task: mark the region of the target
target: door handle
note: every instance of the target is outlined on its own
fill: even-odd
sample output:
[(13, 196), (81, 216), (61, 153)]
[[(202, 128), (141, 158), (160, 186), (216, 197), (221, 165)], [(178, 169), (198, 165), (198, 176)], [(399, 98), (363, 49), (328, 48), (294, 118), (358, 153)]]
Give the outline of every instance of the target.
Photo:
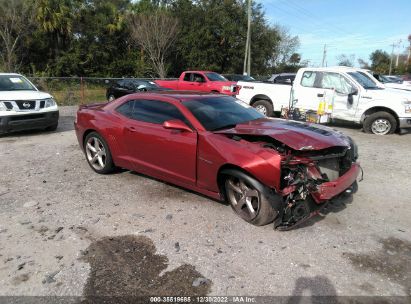
[(318, 92), (317, 97), (324, 97), (324, 94), (320, 93), (319, 94)]
[(130, 132), (137, 132), (137, 130), (133, 127), (127, 127), (126, 129)]

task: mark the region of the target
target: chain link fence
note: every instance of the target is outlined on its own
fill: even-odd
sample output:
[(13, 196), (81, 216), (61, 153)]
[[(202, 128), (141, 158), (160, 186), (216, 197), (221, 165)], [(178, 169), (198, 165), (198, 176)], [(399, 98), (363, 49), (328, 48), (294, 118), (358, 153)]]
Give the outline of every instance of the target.
[[(108, 88), (118, 80), (127, 79), (138, 79), (136, 78), (104, 78), (82, 77), (28, 77), (29, 80), (40, 90), (51, 94), (60, 106), (74, 105), (94, 103), (107, 101), (106, 92)], [(138, 78), (139, 79), (150, 80), (152, 81), (156, 79)]]

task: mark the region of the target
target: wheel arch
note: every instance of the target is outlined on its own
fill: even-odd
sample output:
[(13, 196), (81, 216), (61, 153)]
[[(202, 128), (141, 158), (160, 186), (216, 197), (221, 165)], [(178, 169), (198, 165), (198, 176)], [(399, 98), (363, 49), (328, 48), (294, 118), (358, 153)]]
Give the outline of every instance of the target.
[(93, 132), (95, 132), (99, 134), (95, 129), (87, 129), (83, 134), (82, 139), (82, 143), (81, 143), (84, 150), (84, 143), (87, 136), (89, 134)]
[(386, 112), (392, 115), (395, 119), (397, 123), (397, 128), (398, 130), (399, 122), (399, 118), (396, 112), (389, 108), (381, 106), (378, 106), (367, 109), (362, 115), (360, 121), (362, 125), (363, 124), (366, 118), (372, 114), (378, 112)]
[(250, 105), (253, 106), (254, 103), (259, 100), (265, 100), (269, 102), (273, 105), (273, 109), (274, 107), (274, 105), (272, 100), (271, 99), (271, 98), (264, 94), (258, 94), (254, 96), (253, 96), (250, 101)]
[(264, 185), (264, 183), (263, 183), (251, 173), (244, 169), (236, 165), (230, 163), (226, 163), (220, 167), (217, 173), (217, 184), (219, 189), (220, 195), (223, 200), (226, 200), (226, 196), (224, 184), (225, 180), (224, 175), (225, 177), (224, 171), (235, 170), (247, 175), (258, 181), (262, 184)]

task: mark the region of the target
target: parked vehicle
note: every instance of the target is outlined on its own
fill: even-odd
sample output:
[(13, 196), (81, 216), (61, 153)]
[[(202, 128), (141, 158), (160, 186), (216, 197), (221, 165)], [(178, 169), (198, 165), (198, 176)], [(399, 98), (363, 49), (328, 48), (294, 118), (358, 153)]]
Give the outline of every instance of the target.
[(361, 169), (357, 162), (358, 150), (354, 142), (348, 137), (327, 127), (278, 119), (269, 119), (248, 105), (230, 96), (211, 94), (176, 93), (166, 92), (161, 94), (149, 93), (128, 95), (109, 103), (81, 106), (77, 113), (75, 128), (79, 143), (91, 168), (96, 172), (103, 174), (111, 172), (117, 167), (134, 170), (217, 199), (228, 200), (235, 212), (246, 221), (255, 225), (265, 225), (275, 220), (275, 228), (288, 229), (310, 217), (332, 199), (341, 194), (354, 192), (357, 186), (356, 179)]
[(225, 74), (223, 75), (227, 80), (236, 82), (239, 81), (253, 82), (256, 81), (253, 77), (247, 75), (237, 74)]
[(376, 73), (369, 71), (370, 74), (387, 88), (399, 89), (404, 90), (411, 91), (411, 84), (403, 81), (403, 80), (397, 77), (391, 76), (387, 76)]
[(221, 75), (217, 73), (208, 71), (188, 71), (182, 73), (178, 80), (156, 80), (157, 84), (163, 87), (176, 90), (185, 90), (198, 91), (220, 93), (233, 96), (237, 94), (239, 89), (235, 82), (229, 81)]
[(19, 74), (11, 73), (0, 73), (0, 134), (18, 131), (38, 129), (52, 130), (57, 130), (59, 114), (58, 107), (55, 101), (51, 95), (47, 93), (39, 91), (27, 78)]
[(297, 73), (283, 73), (279, 74), (274, 74), (266, 81), (277, 84), (281, 84), (292, 85), (294, 81), (296, 74)]
[(329, 67), (327, 68), (304, 68), (299, 70), (292, 86), (261, 83), (254, 83), (250, 84), (243, 82), (238, 83), (242, 88), (239, 94), (238, 98), (248, 103), (267, 116), (271, 116), (276, 111), (280, 112), (282, 108), (294, 107), (305, 110), (318, 111), (321, 105), (326, 101), (329, 105), (331, 120), (339, 120), (362, 124), (365, 132), (382, 135), (390, 134), (399, 129), (411, 128), (411, 95), (408, 91), (385, 88), (375, 82), (365, 71), (353, 68), (339, 67)]
[(154, 82), (149, 80), (131, 79), (122, 79), (117, 81), (113, 84), (107, 89), (106, 94), (107, 100), (111, 101), (117, 98), (121, 97), (125, 95), (134, 93), (138, 92), (155, 91), (168, 90), (170, 89), (163, 88)]

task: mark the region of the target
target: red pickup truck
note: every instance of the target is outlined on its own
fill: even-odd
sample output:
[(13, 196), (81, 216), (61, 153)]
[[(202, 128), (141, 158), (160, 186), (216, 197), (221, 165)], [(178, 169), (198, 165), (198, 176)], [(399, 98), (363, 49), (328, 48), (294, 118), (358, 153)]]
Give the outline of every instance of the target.
[(181, 74), (178, 80), (156, 80), (155, 82), (162, 87), (171, 89), (176, 90), (189, 90), (220, 93), (233, 96), (238, 94), (239, 88), (235, 83), (237, 82), (229, 81), (221, 75), (217, 73), (209, 71), (186, 71)]

